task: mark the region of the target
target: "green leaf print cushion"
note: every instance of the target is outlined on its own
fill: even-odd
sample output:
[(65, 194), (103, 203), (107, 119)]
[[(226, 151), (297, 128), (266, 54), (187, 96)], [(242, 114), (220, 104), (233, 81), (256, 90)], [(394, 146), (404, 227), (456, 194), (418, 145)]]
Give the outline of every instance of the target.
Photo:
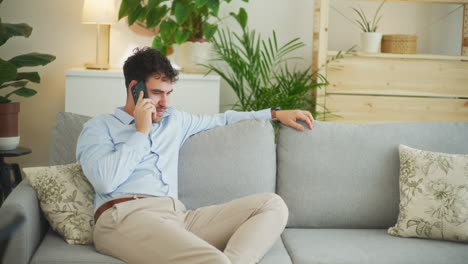
[(52, 229), (58, 233), (70, 244), (88, 244), (92, 243), (92, 230), (94, 225), (93, 212), (93, 204), (95, 193), (93, 188), (84, 175), (79, 163), (74, 163), (70, 164), (47, 167), (38, 167), (24, 168), (25, 177), (36, 191), (42, 209)]
[(413, 237), (468, 242), (468, 155), (439, 153), (414, 149), (400, 144), (399, 148), (400, 160), (400, 196), (399, 215), (396, 225), (387, 230), (390, 235), (405, 237)]

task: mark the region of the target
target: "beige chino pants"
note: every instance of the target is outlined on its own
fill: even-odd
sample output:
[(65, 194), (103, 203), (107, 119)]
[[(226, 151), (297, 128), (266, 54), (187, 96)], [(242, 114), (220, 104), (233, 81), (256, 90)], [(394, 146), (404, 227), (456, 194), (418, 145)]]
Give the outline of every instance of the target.
[(201, 264), (250, 264), (257, 263), (272, 246), (284, 229), (288, 219), (288, 209), (284, 202), (277, 194), (264, 193), (244, 197), (224, 204), (204, 207), (194, 210), (186, 210), (185, 206), (178, 200), (168, 197), (156, 197), (133, 200), (117, 204), (103, 213), (99, 218), (94, 229), (94, 241), (96, 249), (101, 253), (116, 257), (130, 264), (164, 264), (168, 263)]

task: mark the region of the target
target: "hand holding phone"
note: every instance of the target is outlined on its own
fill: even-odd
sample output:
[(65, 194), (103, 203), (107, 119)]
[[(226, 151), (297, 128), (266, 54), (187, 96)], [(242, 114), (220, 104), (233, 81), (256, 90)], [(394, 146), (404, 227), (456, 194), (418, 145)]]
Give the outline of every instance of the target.
[(156, 112), (156, 108), (153, 103), (149, 100), (147, 101), (143, 101), (137, 105), (140, 98), (149, 98), (145, 83), (142, 81), (140, 81), (131, 88), (132, 95), (135, 105), (135, 107), (133, 115), (135, 119), (135, 124), (136, 130), (146, 135), (148, 135), (151, 130), (152, 126), (152, 117)]
[(140, 81), (131, 88), (131, 92), (134, 100), (135, 105), (137, 104), (140, 93), (142, 90), (144, 93), (143, 99), (144, 98), (149, 98), (146, 86), (144, 81)]

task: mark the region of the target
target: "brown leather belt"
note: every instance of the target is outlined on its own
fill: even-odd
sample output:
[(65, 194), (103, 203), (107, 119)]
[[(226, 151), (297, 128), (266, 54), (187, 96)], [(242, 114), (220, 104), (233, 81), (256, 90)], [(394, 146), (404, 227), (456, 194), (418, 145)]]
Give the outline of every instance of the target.
[(116, 204), (132, 200), (135, 200), (144, 198), (148, 198), (148, 196), (135, 196), (131, 197), (124, 197), (111, 200), (108, 201), (101, 205), (96, 211), (94, 215), (95, 224), (97, 221), (101, 214), (107, 210), (107, 209), (111, 208)]

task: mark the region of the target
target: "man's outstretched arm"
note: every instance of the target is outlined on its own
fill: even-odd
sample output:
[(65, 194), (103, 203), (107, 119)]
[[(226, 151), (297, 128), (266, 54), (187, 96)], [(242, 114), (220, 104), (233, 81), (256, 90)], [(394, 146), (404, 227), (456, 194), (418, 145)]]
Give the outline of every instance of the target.
[(278, 110), (264, 109), (264, 110), (248, 112), (227, 111), (224, 113), (211, 116), (209, 115), (193, 115), (185, 112), (181, 112), (182, 116), (182, 122), (181, 127), (184, 132), (184, 141), (193, 135), (205, 130), (211, 129), (217, 127), (231, 124), (246, 120), (258, 118), (259, 119), (272, 119), (274, 118), (285, 125), (289, 126), (301, 131), (304, 130), (303, 126), (296, 122), (297, 120), (301, 120), (305, 121), (310, 129), (312, 129), (314, 120), (311, 113), (309, 111), (299, 110)]

